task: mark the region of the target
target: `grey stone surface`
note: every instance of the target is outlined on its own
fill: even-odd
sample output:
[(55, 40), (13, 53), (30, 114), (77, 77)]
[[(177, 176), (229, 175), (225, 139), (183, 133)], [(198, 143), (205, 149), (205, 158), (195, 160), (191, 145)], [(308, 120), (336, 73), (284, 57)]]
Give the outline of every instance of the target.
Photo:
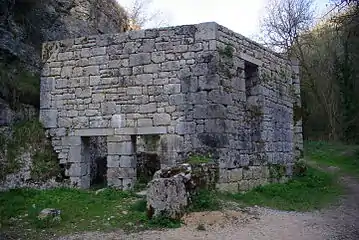
[(165, 216), (175, 219), (180, 219), (183, 214), (185, 209), (188, 205), (189, 201), (188, 200), (189, 196), (186, 190), (185, 183), (182, 176), (180, 175), (170, 178), (160, 178), (152, 180), (148, 185), (147, 194), (147, 206), (148, 212), (154, 212), (150, 217), (154, 217)]
[[(77, 44), (82, 44), (82, 40), (87, 36), (97, 34), (123, 32), (128, 29), (128, 18), (123, 8), (114, 0), (61, 0), (60, 2), (56, 0), (52, 0), (41, 2), (36, 1), (30, 2), (16, 2), (16, 6), (11, 0), (5, 0), (1, 2), (0, 37), (0, 50), (14, 58), (21, 59), (25, 66), (32, 70), (40, 72), (42, 64), (41, 59), (43, 57), (57, 64), (56, 59), (60, 61), (68, 61), (77, 56), (77, 52), (61, 52), (58, 56), (49, 54), (45, 54), (41, 56), (41, 44), (45, 41), (50, 41), (66, 39), (77, 37), (83, 37), (76, 40), (64, 40)], [(108, 44), (108, 41), (102, 41), (90, 51), (91, 43), (85, 44), (83, 49), (79, 51), (81, 57), (86, 57), (103, 55), (106, 49), (104, 45)], [(59, 68), (61, 77), (69, 76), (72, 67)], [(26, 23), (17, 19), (16, 16), (20, 16), (26, 19)], [(55, 68), (50, 71), (55, 73)], [(21, 9), (26, 9), (25, 13)]]
[[(269, 164), (277, 164), (290, 167), (298, 158), (303, 147), (301, 121), (293, 122), (293, 106), (300, 104), (300, 82), (297, 62), (289, 60), (216, 23), (204, 23), (202, 24), (170, 27), (165, 29), (151, 29), (122, 34), (114, 34), (94, 36), (44, 44), (43, 51), (52, 56), (45, 60), (43, 79), (56, 79), (56, 81), (44, 81), (41, 115), (46, 128), (51, 130), (54, 149), (59, 153), (61, 163), (75, 163), (79, 161), (74, 155), (71, 145), (66, 138), (70, 136), (107, 136), (109, 167), (107, 175), (109, 185), (125, 188), (133, 185), (136, 178), (131, 170), (135, 165), (135, 142), (130, 138), (126, 140), (115, 140), (116, 136), (127, 136), (156, 135), (160, 138), (157, 152), (162, 166), (171, 166), (181, 162), (191, 153), (202, 154), (211, 154), (221, 167), (220, 185), (230, 184), (229, 189), (246, 189), (267, 182), (269, 177), (260, 177), (260, 170)], [(79, 177), (71, 176), (73, 181), (82, 181)], [(113, 159), (122, 159), (119, 166)]]

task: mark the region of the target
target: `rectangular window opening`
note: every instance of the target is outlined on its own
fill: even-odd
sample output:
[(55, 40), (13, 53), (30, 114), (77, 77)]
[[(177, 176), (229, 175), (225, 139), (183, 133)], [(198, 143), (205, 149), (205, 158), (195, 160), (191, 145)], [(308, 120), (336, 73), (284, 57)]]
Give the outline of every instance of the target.
[(245, 77), (245, 82), (246, 96), (248, 97), (253, 95), (252, 91), (255, 86), (258, 85), (259, 81), (258, 76), (258, 66), (254, 64), (247, 61), (245, 61), (244, 69)]

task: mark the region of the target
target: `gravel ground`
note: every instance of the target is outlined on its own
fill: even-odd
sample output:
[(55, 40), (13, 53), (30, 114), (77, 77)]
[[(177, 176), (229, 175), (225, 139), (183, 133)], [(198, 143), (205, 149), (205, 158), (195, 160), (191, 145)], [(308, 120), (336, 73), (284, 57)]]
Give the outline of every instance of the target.
[(255, 207), (239, 210), (227, 210), (219, 212), (212, 212), (194, 213), (186, 217), (184, 220), (186, 224), (181, 228), (163, 231), (148, 231), (137, 233), (127, 235), (121, 231), (109, 233), (90, 232), (79, 235), (74, 235), (60, 238), (57, 240), (129, 240), (133, 239), (154, 240), (198, 240), (202, 239), (211, 240), (236, 240), (240, 239), (271, 240), (345, 240), (359, 240), (359, 180), (349, 177), (343, 177), (342, 181), (348, 188), (348, 194), (337, 204), (326, 210), (308, 213), (288, 212)]

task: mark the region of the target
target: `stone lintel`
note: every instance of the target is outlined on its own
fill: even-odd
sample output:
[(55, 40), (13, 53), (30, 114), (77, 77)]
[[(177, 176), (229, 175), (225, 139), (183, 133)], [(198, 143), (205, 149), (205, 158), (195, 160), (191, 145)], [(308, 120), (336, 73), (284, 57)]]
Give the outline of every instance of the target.
[(90, 136), (104, 136), (113, 135), (114, 133), (114, 129), (108, 128), (94, 128), (92, 129), (83, 129), (75, 130), (74, 133), (75, 136), (85, 136), (83, 137)]
[(167, 132), (167, 128), (165, 127), (143, 127), (141, 128), (137, 128), (137, 135), (142, 135), (159, 134), (166, 134)]
[(143, 135), (160, 134), (166, 134), (167, 132), (167, 128), (165, 127), (139, 127), (137, 128), (121, 128), (115, 129), (115, 134), (118, 135)]
[(239, 58), (240, 58), (255, 65), (259, 66), (259, 67), (263, 65), (263, 62), (246, 54), (244, 53), (239, 53)]

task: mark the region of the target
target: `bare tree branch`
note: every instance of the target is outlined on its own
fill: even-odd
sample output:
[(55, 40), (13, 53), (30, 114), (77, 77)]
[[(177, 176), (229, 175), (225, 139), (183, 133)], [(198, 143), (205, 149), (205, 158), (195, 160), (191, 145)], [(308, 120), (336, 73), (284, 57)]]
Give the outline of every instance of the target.
[(153, 0), (132, 0), (131, 6), (126, 9), (128, 13), (130, 21), (131, 21), (132, 28), (137, 29), (141, 29), (145, 27), (146, 25), (150, 25), (153, 27), (160, 27), (167, 26), (169, 25), (168, 20), (161, 11), (157, 9), (153, 10), (150, 9), (150, 7), (153, 3)]
[(275, 50), (280, 51), (288, 51), (298, 37), (300, 33), (308, 31), (312, 24), (314, 19), (313, 0), (270, 0), (266, 7), (266, 14), (261, 21), (261, 29), (264, 43)]

